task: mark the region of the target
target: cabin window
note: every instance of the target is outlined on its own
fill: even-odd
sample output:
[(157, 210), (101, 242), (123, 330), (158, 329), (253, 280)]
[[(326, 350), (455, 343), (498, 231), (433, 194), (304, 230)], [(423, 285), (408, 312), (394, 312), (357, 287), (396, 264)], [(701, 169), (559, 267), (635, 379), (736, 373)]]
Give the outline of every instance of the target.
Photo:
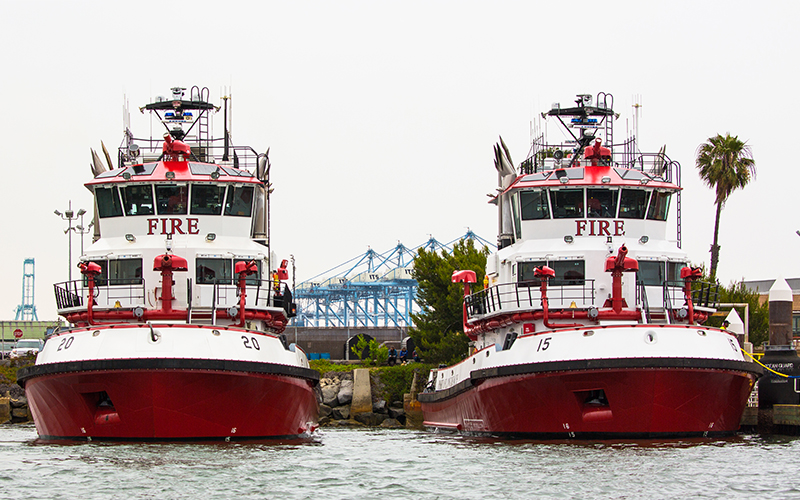
[(555, 261), (549, 262), (549, 266), (555, 271), (555, 277), (550, 280), (550, 285), (556, 286), (565, 285), (583, 285), (585, 277), (585, 264), (583, 260), (566, 260), (562, 261)]
[(678, 281), (682, 282), (681, 275), (681, 269), (688, 266), (688, 264), (684, 262), (667, 262), (667, 279), (670, 281)]
[(554, 218), (584, 218), (583, 198), (584, 189), (562, 189), (560, 190), (550, 190), (551, 200)]
[(650, 206), (647, 215), (647, 219), (665, 221), (667, 217), (671, 195), (670, 193), (662, 192), (654, 192), (651, 198)]
[[(100, 266), (101, 272), (95, 279), (96, 286), (114, 286), (140, 284), (142, 283), (142, 258), (134, 258), (132, 259), (91, 260)], [(88, 279), (84, 276), (84, 285), (88, 287)]]
[[(196, 282), (199, 284), (213, 284), (217, 283), (229, 285), (238, 283), (238, 278), (234, 273), (236, 263), (244, 261), (248, 262), (253, 259), (238, 259), (202, 258), (196, 258)], [(262, 262), (258, 259), (256, 263), (258, 270), (256, 273), (246, 278), (246, 285), (256, 286), (260, 284), (261, 280), (261, 276)]]
[(536, 278), (534, 274), (535, 268), (542, 266), (547, 265), (547, 261), (534, 261), (530, 262), (523, 262), (519, 263), (519, 282), (524, 282), (532, 285), (539, 286), (540, 280)]
[(616, 215), (618, 192), (616, 189), (593, 189), (587, 189), (587, 216), (601, 218), (614, 218)]
[(522, 220), (531, 220), (548, 219), (550, 218), (548, 205), (546, 191), (537, 190), (535, 191), (523, 191), (519, 193)]
[(185, 215), (187, 212), (187, 208), (188, 186), (166, 185), (157, 185), (155, 189), (159, 215)]
[(662, 286), (665, 280), (665, 263), (661, 261), (653, 261), (639, 260), (639, 268), (637, 274), (637, 281), (646, 286)]
[(212, 284), (216, 283), (232, 285), (232, 259), (207, 258), (196, 258), (196, 284)]
[(114, 259), (108, 261), (109, 285), (119, 285), (142, 284), (142, 258), (136, 259)]
[(555, 273), (554, 277), (550, 279), (549, 285), (556, 286), (584, 285), (585, 277), (585, 262), (582, 260), (563, 260), (559, 261), (536, 261), (519, 263), (519, 283), (523, 283), (527, 286), (540, 286), (540, 280), (534, 276), (534, 272), (535, 268), (545, 265), (553, 269)]
[(222, 206), (225, 190), (224, 186), (213, 185), (193, 184), (191, 198), (191, 214), (196, 215), (221, 215), (222, 210)]
[(647, 203), (649, 192), (645, 190), (637, 189), (622, 189), (620, 199), (619, 218), (638, 219), (644, 219), (646, 211)]
[(122, 209), (117, 186), (112, 186), (107, 188), (101, 187), (95, 187), (95, 194), (99, 217), (104, 218), (122, 216)]
[(253, 188), (252, 186), (240, 186), (242, 187), (229, 186), (225, 206), (225, 215), (250, 217), (252, 212)]
[(126, 186), (121, 189), (122, 198), (122, 202), (126, 215), (130, 216), (141, 215), (154, 215), (154, 209), (152, 187), (149, 183), (145, 185), (130, 185)]

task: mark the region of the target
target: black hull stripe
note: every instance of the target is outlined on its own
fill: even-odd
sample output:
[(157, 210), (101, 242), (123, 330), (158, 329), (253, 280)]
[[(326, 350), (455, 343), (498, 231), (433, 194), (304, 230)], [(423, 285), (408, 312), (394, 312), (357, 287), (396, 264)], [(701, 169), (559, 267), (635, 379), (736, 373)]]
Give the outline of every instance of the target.
[(614, 358), (612, 359), (599, 359), (546, 362), (511, 365), (475, 370), (471, 372), (470, 379), (465, 380), (447, 389), (433, 392), (418, 394), (418, 401), (428, 403), (437, 402), (451, 398), (468, 390), (486, 379), (506, 376), (571, 371), (602, 370), (647, 369), (691, 369), (716, 370), (752, 373), (757, 376), (763, 375), (763, 368), (757, 364), (747, 361), (741, 361), (701, 358)]
[(617, 433), (607, 432), (547, 433), (485, 432), (459, 431), (433, 425), (425, 425), (426, 429), (431, 430), (435, 429), (441, 433), (497, 439), (509, 439), (543, 441), (555, 441), (613, 440), (626, 439), (642, 440), (647, 439), (652, 440), (684, 438), (710, 438), (727, 437), (737, 435), (738, 431), (677, 432), (621, 432)]
[(22, 386), (31, 378), (53, 374), (101, 371), (137, 370), (202, 370), (282, 375), (305, 379), (317, 384), (321, 375), (316, 370), (280, 364), (248, 361), (203, 359), (169, 358), (136, 358), (134, 359), (120, 359), (92, 360), (56, 363), (38, 365), (22, 368), (17, 372), (18, 383)]

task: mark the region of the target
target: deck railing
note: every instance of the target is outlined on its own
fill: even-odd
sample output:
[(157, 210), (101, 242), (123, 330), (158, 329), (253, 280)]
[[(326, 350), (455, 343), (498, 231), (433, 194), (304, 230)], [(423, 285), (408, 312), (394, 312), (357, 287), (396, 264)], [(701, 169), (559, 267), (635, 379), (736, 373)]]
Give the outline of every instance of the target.
[[(469, 319), (491, 314), (541, 308), (541, 299), (540, 282), (536, 280), (499, 284), (465, 297)], [(571, 307), (584, 308), (595, 306), (596, 293), (595, 288), (595, 280), (591, 279), (550, 280), (547, 290), (548, 303), (550, 308), (558, 309)]]
[[(126, 308), (130, 307), (143, 306), (145, 302), (145, 281), (139, 277), (131, 279), (113, 279), (100, 281), (94, 288), (94, 295), (95, 307), (105, 308), (118, 306)], [(80, 279), (71, 281), (54, 284), (54, 289), (57, 307), (59, 311), (64, 310), (85, 307), (88, 294), (88, 282)]]
[[(94, 287), (94, 307), (100, 309), (119, 307), (123, 308), (142, 307), (154, 308), (161, 296), (160, 286), (155, 290), (151, 290), (149, 298), (144, 280), (139, 278), (126, 280), (104, 280)], [(239, 288), (231, 279), (226, 280), (192, 285), (191, 280), (187, 280), (186, 288), (181, 287), (186, 293), (177, 293), (173, 285), (173, 294), (175, 301), (172, 308), (213, 309), (224, 309), (239, 305)], [(292, 299), (291, 292), (286, 283), (281, 282), (276, 290), (272, 281), (248, 278), (246, 286), (246, 307), (260, 309), (271, 307), (284, 308), (289, 315), (292, 311), (291, 307)], [(54, 290), (58, 312), (85, 308), (88, 294), (88, 283), (80, 279), (54, 284)]]

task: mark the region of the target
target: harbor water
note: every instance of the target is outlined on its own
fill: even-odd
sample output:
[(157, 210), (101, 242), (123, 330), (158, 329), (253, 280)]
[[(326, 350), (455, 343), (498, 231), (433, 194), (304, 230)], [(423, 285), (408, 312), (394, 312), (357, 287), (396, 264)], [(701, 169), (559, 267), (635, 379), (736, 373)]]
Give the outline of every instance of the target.
[(415, 499), (604, 498), (643, 499), (666, 498), (726, 498), (771, 499), (800, 498), (800, 438), (740, 436), (723, 439), (694, 439), (663, 441), (543, 442), (479, 439), (406, 430), (324, 428), (308, 440), (280, 442), (162, 443), (40, 442), (33, 425), (0, 426), (0, 499), (152, 499), (223, 498), (244, 499), (372, 499), (411, 498)]

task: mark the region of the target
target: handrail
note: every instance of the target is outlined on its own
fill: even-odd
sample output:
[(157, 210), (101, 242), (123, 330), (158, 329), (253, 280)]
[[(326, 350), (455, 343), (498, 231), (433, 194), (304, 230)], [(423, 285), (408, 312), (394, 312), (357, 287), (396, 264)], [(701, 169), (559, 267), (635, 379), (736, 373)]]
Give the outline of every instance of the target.
[[(128, 301), (132, 304), (143, 305), (145, 298), (145, 281), (141, 278), (133, 279), (108, 279), (100, 281), (101, 284), (95, 283), (94, 289), (95, 299), (102, 296), (106, 298), (107, 306), (112, 307), (119, 301)], [(85, 307), (85, 301), (88, 290), (88, 284), (81, 279), (53, 284), (57, 308), (59, 310)], [(97, 304), (101, 307), (104, 305)]]
[[(498, 284), (469, 295), (465, 299), (468, 316), (471, 319), (488, 314), (492, 314), (503, 311), (510, 311), (524, 309), (541, 309), (540, 279), (518, 282)], [(570, 307), (572, 302), (582, 308), (596, 306), (595, 279), (551, 279), (548, 288), (548, 298), (551, 308), (559, 302), (564, 309)]]

